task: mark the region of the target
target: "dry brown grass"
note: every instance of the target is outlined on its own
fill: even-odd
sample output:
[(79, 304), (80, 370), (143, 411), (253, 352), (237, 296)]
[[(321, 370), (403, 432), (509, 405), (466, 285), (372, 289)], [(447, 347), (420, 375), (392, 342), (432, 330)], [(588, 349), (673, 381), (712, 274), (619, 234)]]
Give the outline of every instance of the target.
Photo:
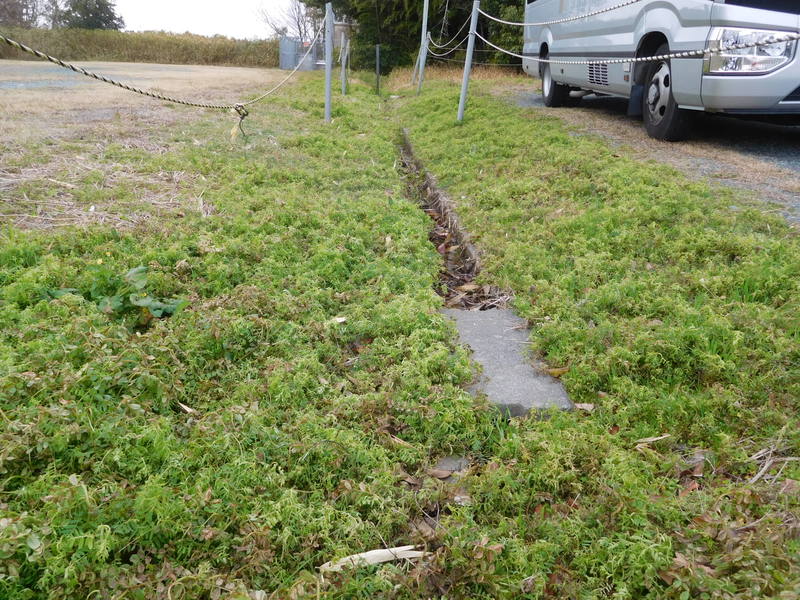
[[(477, 81), (496, 81), (505, 85), (517, 81), (530, 81), (530, 79), (511, 68), (498, 66), (475, 66), (471, 74), (471, 79)], [(445, 66), (434, 64), (426, 67), (425, 75), (426, 81), (444, 81), (456, 84), (461, 84), (463, 75), (463, 67), (459, 65)], [(386, 79), (386, 89), (396, 91), (412, 88), (411, 80), (412, 69), (408, 67), (395, 69)]]
[[(163, 32), (124, 32), (109, 30), (60, 29), (31, 29), (3, 27), (4, 34), (18, 41), (67, 61), (85, 60), (206, 65), (228, 65), (271, 68), (279, 66), (279, 44), (277, 40), (239, 40), (221, 36), (208, 37), (189, 33), (180, 34)], [(0, 48), (0, 58), (23, 59), (32, 60), (32, 57), (3, 44)]]
[[(48, 64), (17, 61), (0, 61), (0, 80), (22, 86), (3, 90), (0, 99), (0, 222), (11, 222), (23, 228), (48, 228), (56, 226), (102, 223), (129, 226), (167, 214), (196, 211), (206, 214), (212, 209), (199, 196), (186, 191), (198, 188), (186, 173), (165, 172), (139, 173), (130, 165), (123, 166), (105, 157), (104, 152), (111, 145), (124, 149), (138, 149), (155, 154), (168, 153), (175, 132), (200, 119), (221, 119), (235, 123), (235, 117), (214, 111), (172, 106), (80, 76)], [(246, 68), (150, 65), (115, 63), (84, 63), (87, 68), (143, 87), (203, 101), (235, 102), (275, 83), (282, 74), (278, 71)], [(114, 189), (133, 190), (135, 199), (115, 197)], [(103, 201), (83, 202), (87, 188)]]

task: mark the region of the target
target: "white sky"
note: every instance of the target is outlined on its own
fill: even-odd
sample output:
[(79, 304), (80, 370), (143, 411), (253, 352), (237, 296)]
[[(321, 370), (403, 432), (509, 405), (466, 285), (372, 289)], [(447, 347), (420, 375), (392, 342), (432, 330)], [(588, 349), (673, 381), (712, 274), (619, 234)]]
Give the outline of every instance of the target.
[(267, 38), (271, 32), (259, 15), (259, 8), (281, 15), (289, 0), (226, 0), (222, 2), (215, 0), (116, 0), (116, 10), (125, 20), (126, 30), (141, 31), (146, 30), (167, 31), (179, 33), (188, 32), (204, 35), (220, 34), (238, 38)]

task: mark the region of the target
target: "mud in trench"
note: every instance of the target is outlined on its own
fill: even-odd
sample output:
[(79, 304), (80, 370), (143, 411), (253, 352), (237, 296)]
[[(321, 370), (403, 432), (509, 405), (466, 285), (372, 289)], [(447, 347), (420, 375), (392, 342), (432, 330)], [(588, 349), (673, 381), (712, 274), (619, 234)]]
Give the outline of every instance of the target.
[(407, 132), (403, 129), (400, 150), (402, 174), (406, 182), (408, 198), (418, 204), (435, 223), (428, 237), (444, 260), (439, 275), (439, 285), (435, 286), (436, 292), (443, 297), (445, 307), (467, 310), (487, 310), (497, 308), (506, 308), (512, 297), (510, 293), (495, 286), (474, 284), (481, 268), (479, 252), (460, 223), (452, 201), (446, 193), (439, 188), (435, 179), (415, 156)]

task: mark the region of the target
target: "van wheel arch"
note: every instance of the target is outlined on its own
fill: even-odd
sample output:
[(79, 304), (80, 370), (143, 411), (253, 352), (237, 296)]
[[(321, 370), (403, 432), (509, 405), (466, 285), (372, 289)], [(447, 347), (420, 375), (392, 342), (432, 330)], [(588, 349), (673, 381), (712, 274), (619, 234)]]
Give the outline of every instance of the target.
[[(650, 32), (641, 37), (636, 53), (636, 58), (656, 55), (659, 48), (665, 45), (670, 45), (666, 35), (661, 32)], [(645, 85), (645, 80), (649, 71), (649, 63), (645, 62), (643, 63), (636, 63), (634, 71), (634, 84), (641, 85)]]
[[(575, 106), (580, 103), (580, 98), (574, 98), (570, 97), (571, 86), (555, 82), (552, 77), (552, 70), (549, 63), (539, 62), (539, 74), (542, 81), (542, 95), (545, 106), (550, 107)], [(539, 55), (540, 58), (548, 58), (549, 54), (549, 49), (546, 43), (541, 45)]]
[[(672, 78), (671, 61), (667, 59), (660, 59), (653, 62), (646, 62), (647, 68), (642, 99), (642, 111), (645, 128), (651, 137), (665, 141), (678, 141), (684, 139), (688, 135), (693, 115), (688, 111), (680, 108), (674, 98), (672, 91)], [(664, 42), (652, 55), (664, 55), (669, 53), (669, 45)]]

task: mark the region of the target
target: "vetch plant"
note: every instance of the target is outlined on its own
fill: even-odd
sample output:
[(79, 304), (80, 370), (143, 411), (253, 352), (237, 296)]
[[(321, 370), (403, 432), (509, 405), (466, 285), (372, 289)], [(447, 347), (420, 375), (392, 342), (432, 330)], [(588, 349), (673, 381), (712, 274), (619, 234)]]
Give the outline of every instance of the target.
[[(111, 295), (100, 295), (96, 293), (91, 293), (92, 299), (96, 301), (101, 311), (106, 314), (124, 316), (134, 313), (138, 313), (137, 325), (144, 328), (155, 318), (160, 318), (173, 315), (188, 305), (188, 301), (175, 298), (158, 298), (147, 291), (148, 279), (147, 274), (148, 266), (138, 266), (126, 272), (115, 293)], [(51, 298), (60, 298), (67, 294), (79, 294), (79, 290), (72, 288), (63, 288), (58, 290), (50, 290), (48, 293)], [(98, 260), (98, 265), (102, 265), (102, 261)]]

